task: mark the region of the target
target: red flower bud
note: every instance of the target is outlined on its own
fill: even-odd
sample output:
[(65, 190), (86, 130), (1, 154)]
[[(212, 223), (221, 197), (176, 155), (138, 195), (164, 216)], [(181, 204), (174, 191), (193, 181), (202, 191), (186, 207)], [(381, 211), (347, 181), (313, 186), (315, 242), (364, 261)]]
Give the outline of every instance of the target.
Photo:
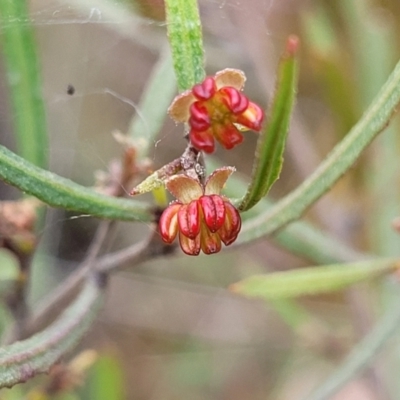
[(159, 221), (159, 228), (161, 236), (164, 241), (169, 244), (173, 242), (177, 234), (178, 230), (178, 225), (177, 214), (183, 204), (179, 202), (176, 202), (169, 205), (168, 207), (163, 213)]
[(239, 91), (232, 87), (225, 87), (219, 90), (221, 94), (226, 95), (222, 99), (226, 105), (233, 114), (240, 114), (244, 112), (248, 108), (249, 104), (248, 98), (239, 92)]
[(219, 194), (229, 176), (233, 172), (233, 168), (226, 167), (215, 171), (207, 180), (204, 186), (194, 179), (185, 175), (177, 175), (170, 178), (166, 183), (167, 188), (177, 197), (178, 201), (171, 203), (164, 211), (160, 219), (159, 226), (160, 234), (164, 242), (171, 244), (179, 231), (179, 240), (182, 250), (189, 255), (198, 255), (201, 249), (205, 254), (211, 254), (221, 251), (221, 241), (226, 245), (233, 243), (236, 239), (240, 230), (241, 224), (240, 214), (229, 200)]
[(220, 229), (224, 223), (225, 217), (225, 203), (221, 196), (215, 195), (209, 196), (202, 196), (199, 200), (203, 213), (205, 222), (210, 231), (214, 233)]
[(190, 239), (194, 239), (198, 235), (200, 231), (200, 224), (199, 205), (197, 200), (193, 200), (193, 201), (186, 205), (186, 204), (181, 206), (178, 212), (178, 224), (180, 232), (184, 235)]
[(227, 246), (235, 241), (240, 231), (241, 227), (241, 218), (239, 212), (231, 203), (227, 202), (225, 204), (226, 216), (223, 225), (219, 231), (219, 236), (220, 234), (221, 239), (224, 243)]
[(216, 86), (214, 79), (211, 77), (206, 77), (202, 83), (198, 84), (193, 87), (192, 92), (196, 98), (203, 100), (207, 100), (211, 98), (215, 93), (217, 89)]
[(175, 99), (169, 109), (170, 116), (177, 122), (188, 122), (190, 127), (189, 137), (191, 142), (198, 149), (210, 153), (214, 151), (216, 139), (225, 149), (230, 149), (243, 141), (241, 130), (251, 129), (260, 132), (264, 116), (263, 110), (256, 104), (252, 102), (239, 91), (244, 87), (245, 75), (240, 70), (227, 69), (217, 73), (214, 77), (206, 77), (202, 83), (196, 85), (189, 91), (183, 93)]
[(200, 238), (201, 247), (202, 251), (207, 255), (216, 253), (220, 251), (221, 249), (221, 239), (218, 233), (213, 233), (209, 231), (204, 225), (201, 230), (201, 240)]

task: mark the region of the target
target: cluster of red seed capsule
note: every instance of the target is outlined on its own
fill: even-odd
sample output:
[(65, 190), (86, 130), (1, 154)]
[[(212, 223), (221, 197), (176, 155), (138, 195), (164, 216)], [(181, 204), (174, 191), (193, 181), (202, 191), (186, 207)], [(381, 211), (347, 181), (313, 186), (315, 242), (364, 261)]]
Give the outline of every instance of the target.
[(257, 131), (261, 130), (261, 125), (263, 118), (263, 111), (257, 104), (250, 102), (248, 98), (233, 87), (223, 87), (218, 90), (215, 80), (211, 77), (207, 77), (202, 83), (193, 87), (192, 92), (196, 100), (190, 107), (190, 116), (189, 121), (190, 131), (189, 135), (191, 143), (197, 148), (211, 154), (215, 147), (215, 138), (225, 149), (230, 149), (243, 141), (243, 136), (238, 128), (236, 124)]
[[(210, 176), (203, 187), (197, 180), (184, 175), (178, 175), (167, 180), (166, 185), (178, 200), (170, 204), (163, 213), (159, 222), (159, 228), (162, 239), (167, 243), (172, 243), (178, 234), (181, 248), (187, 255), (198, 255), (201, 249), (205, 254), (218, 253), (221, 249), (221, 242), (228, 246), (236, 240), (241, 227), (241, 221), (240, 214), (227, 198), (219, 194), (226, 180), (234, 169), (226, 167), (217, 170)], [(179, 189), (185, 187), (184, 193)]]
[(169, 109), (170, 116), (177, 122), (187, 122), (190, 127), (189, 138), (194, 147), (207, 153), (212, 153), (215, 149), (215, 139), (225, 148), (230, 149), (243, 141), (242, 130), (249, 130), (260, 131), (264, 116), (263, 110), (256, 103), (252, 102), (241, 92), (245, 82), (245, 75), (241, 71), (233, 69), (226, 69), (219, 72), (213, 77), (206, 77), (203, 82), (196, 85), (190, 90), (183, 93), (176, 97)]
[[(223, 167), (213, 172), (203, 185), (199, 180), (185, 174), (175, 175), (165, 180), (165, 186), (177, 200), (172, 202), (164, 211), (159, 222), (159, 229), (162, 240), (170, 245), (178, 235), (181, 248), (187, 255), (197, 255), (202, 251), (206, 254), (211, 254), (219, 252), (223, 243), (227, 246), (235, 241), (241, 228), (241, 220), (239, 212), (227, 198), (220, 193), (228, 178), (235, 168)], [(190, 90), (178, 95), (172, 103), (169, 109), (170, 116), (177, 122), (187, 123), (189, 127), (189, 138), (191, 145), (199, 151), (211, 153), (215, 150), (215, 141), (219, 142), (224, 148), (231, 149), (243, 141), (242, 131), (249, 130), (260, 131), (264, 116), (263, 110), (255, 103), (251, 102), (241, 91), (244, 85), (245, 79), (243, 72), (232, 69), (226, 69), (219, 72), (213, 77), (206, 77), (203, 82), (196, 85)]]

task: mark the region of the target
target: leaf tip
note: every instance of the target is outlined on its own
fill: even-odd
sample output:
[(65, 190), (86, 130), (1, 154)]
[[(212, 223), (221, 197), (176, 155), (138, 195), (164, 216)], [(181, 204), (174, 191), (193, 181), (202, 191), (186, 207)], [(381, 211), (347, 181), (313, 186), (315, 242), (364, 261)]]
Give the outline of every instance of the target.
[(286, 43), (286, 51), (288, 55), (292, 57), (298, 52), (300, 45), (300, 41), (299, 37), (293, 34), (289, 36)]

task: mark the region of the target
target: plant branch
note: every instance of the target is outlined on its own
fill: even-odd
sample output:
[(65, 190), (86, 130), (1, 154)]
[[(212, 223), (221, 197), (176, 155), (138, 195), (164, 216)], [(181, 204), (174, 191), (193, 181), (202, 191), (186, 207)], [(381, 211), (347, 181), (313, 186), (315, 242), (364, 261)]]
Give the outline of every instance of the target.
[(15, 343), (0, 349), (0, 388), (6, 387), (10, 387), (18, 383), (24, 382), (39, 373), (48, 372), (51, 366), (58, 361), (61, 356), (74, 347), (91, 325), (100, 309), (102, 302), (102, 282), (92, 275), (87, 281), (82, 291), (74, 303), (67, 308), (55, 322), (43, 331), (26, 340)]
[(96, 254), (94, 250), (97, 246), (101, 246), (100, 236), (107, 234), (104, 232), (100, 232), (98, 237), (94, 239), (93, 244), (85, 261), (77, 267), (75, 271), (48, 296), (42, 302), (32, 316), (27, 325), (26, 332), (30, 335), (36, 332), (49, 320), (56, 310), (59, 310), (66, 301), (71, 298), (91, 271), (96, 271), (97, 273), (106, 274), (113, 272), (122, 264), (128, 262), (139, 264), (157, 254), (150, 245), (154, 239), (154, 233), (142, 241), (122, 250), (101, 257), (95, 260)]
[(102, 221), (99, 226), (88, 250), (87, 255), (84, 260), (73, 273), (42, 301), (26, 324), (25, 337), (29, 337), (36, 332), (47, 323), (52, 315), (63, 307), (78, 291), (85, 278), (94, 269), (95, 261), (103, 246), (106, 238), (110, 230), (114, 225), (116, 221)]
[(58, 207), (99, 217), (113, 219), (147, 222), (154, 220), (152, 211), (150, 206), (142, 202), (112, 197), (101, 194), (89, 188), (84, 187), (67, 179), (50, 172), (37, 167), (0, 145), (0, 176), (5, 182), (17, 187), (21, 190), (34, 196), (51, 206)]
[(151, 243), (154, 237), (154, 233), (151, 233), (149, 237), (140, 242), (133, 245), (129, 247), (116, 252), (108, 254), (100, 258), (96, 264), (96, 270), (103, 273), (107, 273), (114, 272), (119, 269), (121, 269), (123, 264), (128, 262), (132, 264), (138, 264), (150, 258), (151, 258), (153, 252), (151, 250)]
[(323, 195), (350, 167), (354, 163), (361, 153), (379, 133), (385, 129), (396, 110), (400, 100), (400, 62), (399, 62), (378, 95), (359, 121), (347, 135), (332, 151), (309, 178), (304, 181), (299, 187), (277, 203), (269, 210), (246, 222), (243, 226), (238, 243), (245, 243), (265, 235), (271, 234), (289, 223), (299, 218), (305, 210)]
[[(308, 222), (301, 221), (297, 221), (285, 227), (274, 235), (274, 239), (279, 245), (292, 252), (300, 256), (305, 257), (319, 264), (332, 264), (342, 262), (356, 261), (372, 257), (368, 254), (362, 253), (355, 250), (346, 244), (333, 237), (329, 233), (318, 229)], [(234, 173), (230, 178), (224, 191), (227, 196), (234, 198), (240, 196), (246, 188), (246, 182)], [(275, 205), (269, 198), (263, 198), (255, 207), (242, 214), (242, 218), (245, 224), (247, 220), (256, 219), (260, 215), (266, 212)], [(208, 167), (212, 170), (222, 167), (215, 159), (211, 158), (207, 160)]]

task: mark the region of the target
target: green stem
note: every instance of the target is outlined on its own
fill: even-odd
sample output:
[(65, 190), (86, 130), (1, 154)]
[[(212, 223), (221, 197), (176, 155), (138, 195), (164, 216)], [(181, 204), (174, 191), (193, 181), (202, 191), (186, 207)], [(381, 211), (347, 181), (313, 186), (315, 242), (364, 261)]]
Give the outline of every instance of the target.
[(300, 217), (304, 211), (323, 195), (352, 165), (362, 152), (379, 133), (385, 129), (396, 110), (400, 101), (400, 63), (398, 63), (393, 72), (373, 102), (360, 120), (347, 135), (332, 151), (308, 179), (307, 179), (296, 189), (280, 201), (271, 209), (246, 222), (243, 226), (239, 239), (241, 244), (257, 238), (272, 233)]
[[(330, 264), (360, 260), (370, 258), (370, 255), (358, 252), (346, 244), (339, 241), (328, 233), (315, 228), (309, 223), (301, 221), (297, 221), (285, 227), (274, 235), (274, 239), (283, 247), (294, 253), (320, 264)], [(240, 196), (246, 188), (246, 182), (234, 173), (230, 178), (224, 192), (229, 197), (236, 198)], [(263, 198), (255, 207), (242, 214), (242, 219), (245, 225), (247, 220), (256, 219), (258, 216), (274, 206), (274, 204), (269, 198)], [(211, 157), (207, 162), (208, 167), (211, 171), (221, 167), (221, 164)]]
[(33, 376), (40, 373), (48, 372), (51, 366), (55, 364), (65, 353), (73, 348), (78, 342), (91, 325), (99, 311), (102, 301), (102, 293), (98, 283), (90, 278), (81, 293), (72, 305), (66, 309), (58, 319), (45, 330), (24, 341), (17, 342), (6, 347), (0, 349), (0, 388), (6, 387), (10, 387), (18, 383), (24, 382)]
[(17, 139), (18, 153), (32, 163), (43, 168), (47, 167), (48, 138), (47, 140), (45, 110), (41, 91), (42, 87), (33, 29), (27, 21), (29, 20), (27, 2), (23, 0), (16, 1), (0, 1), (0, 10), (2, 41), (5, 63), (13, 108), (13, 119)]
[(153, 216), (150, 206), (138, 201), (119, 198), (115, 198), (103, 195), (91, 189), (79, 185), (67, 179), (50, 172), (37, 167), (31, 164), (10, 151), (6, 147), (0, 145), (0, 179), (41, 200), (51, 206), (63, 208), (74, 211), (104, 218), (127, 220), (132, 220), (148, 222), (153, 220)]
[(205, 77), (204, 64), (204, 60), (201, 24), (198, 7), (197, 0), (165, 0), (168, 35), (172, 53), (175, 72), (177, 79), (178, 89), (182, 91), (189, 89), (194, 85), (202, 81)]

